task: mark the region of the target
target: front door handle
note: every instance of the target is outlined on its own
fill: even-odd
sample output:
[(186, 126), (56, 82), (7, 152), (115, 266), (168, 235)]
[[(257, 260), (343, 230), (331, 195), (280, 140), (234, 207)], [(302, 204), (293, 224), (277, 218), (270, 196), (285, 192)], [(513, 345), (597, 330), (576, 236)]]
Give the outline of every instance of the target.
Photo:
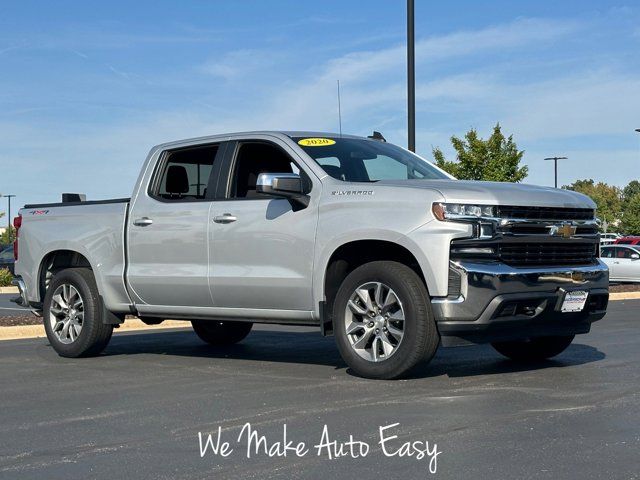
[(147, 217), (143, 217), (133, 221), (134, 226), (140, 226), (142, 227), (151, 225), (153, 222), (153, 220)]
[(228, 213), (224, 213), (223, 215), (216, 216), (212, 219), (215, 223), (226, 224), (234, 222), (237, 220), (237, 217)]

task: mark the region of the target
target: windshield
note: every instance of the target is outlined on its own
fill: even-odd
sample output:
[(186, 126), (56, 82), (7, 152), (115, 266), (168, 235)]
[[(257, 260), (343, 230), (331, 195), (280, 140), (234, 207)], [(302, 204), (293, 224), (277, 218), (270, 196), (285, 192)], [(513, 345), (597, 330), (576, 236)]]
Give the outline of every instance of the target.
[(445, 179), (449, 177), (416, 155), (392, 144), (374, 140), (333, 137), (312, 138), (302, 137), (292, 137), (304, 151), (320, 165), (326, 173), (335, 179), (352, 182), (375, 182), (381, 180), (437, 179)]

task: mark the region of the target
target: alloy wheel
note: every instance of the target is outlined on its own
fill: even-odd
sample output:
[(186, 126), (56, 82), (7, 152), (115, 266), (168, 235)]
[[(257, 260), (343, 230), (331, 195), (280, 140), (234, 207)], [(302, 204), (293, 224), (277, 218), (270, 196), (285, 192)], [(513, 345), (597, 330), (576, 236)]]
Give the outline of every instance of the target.
[(383, 361), (391, 357), (397, 350), (404, 336), (405, 313), (402, 304), (396, 293), (386, 284), (379, 282), (369, 282), (357, 287), (349, 299), (345, 311), (345, 328), (347, 337), (352, 348), (360, 357), (368, 361), (375, 362)]

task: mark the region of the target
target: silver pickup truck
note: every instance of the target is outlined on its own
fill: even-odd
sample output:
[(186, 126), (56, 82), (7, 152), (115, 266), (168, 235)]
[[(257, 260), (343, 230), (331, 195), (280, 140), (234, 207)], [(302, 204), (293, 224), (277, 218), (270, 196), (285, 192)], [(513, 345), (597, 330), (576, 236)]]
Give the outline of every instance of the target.
[(488, 342), (504, 355), (518, 361), (534, 361), (555, 356), (567, 348), (576, 334), (589, 332), (591, 323), (604, 317), (608, 301), (608, 270), (598, 257), (598, 237), (594, 203), (587, 197), (571, 191), (517, 184), (459, 181), (415, 154), (388, 143), (377, 134), (369, 138), (312, 132), (262, 132), (213, 136), (169, 143), (151, 149), (130, 199), (26, 205), (14, 221), (18, 230), (16, 272), (21, 302), (42, 315), (50, 344), (62, 356), (74, 357), (98, 354), (108, 343), (113, 329), (132, 314), (151, 324), (167, 319), (190, 320), (199, 338), (213, 345), (229, 345), (243, 340), (255, 322), (315, 326), (325, 335), (334, 334), (341, 355), (354, 373), (371, 378), (394, 378), (404, 375), (419, 362), (431, 359), (438, 347)]

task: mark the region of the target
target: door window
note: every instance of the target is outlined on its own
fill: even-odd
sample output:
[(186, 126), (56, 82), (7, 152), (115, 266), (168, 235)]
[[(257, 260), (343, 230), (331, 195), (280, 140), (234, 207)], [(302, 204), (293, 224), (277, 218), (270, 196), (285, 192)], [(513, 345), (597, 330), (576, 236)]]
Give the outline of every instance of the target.
[(186, 201), (203, 200), (211, 197), (214, 192), (209, 192), (214, 162), (220, 146), (215, 144), (189, 148), (168, 152), (157, 173), (156, 181), (152, 182), (153, 188), (151, 195), (164, 201)]
[(306, 176), (283, 149), (273, 144), (265, 142), (243, 142), (238, 145), (230, 185), (229, 197), (234, 198), (256, 199), (273, 198), (256, 192), (257, 177), (262, 173), (294, 173), (301, 174), (305, 183)]
[(602, 248), (601, 251), (601, 257), (604, 258), (614, 258), (614, 254), (615, 248)]
[(619, 254), (619, 258), (631, 259), (633, 254), (636, 253), (638, 253), (630, 248), (623, 248), (621, 249), (621, 257)]

